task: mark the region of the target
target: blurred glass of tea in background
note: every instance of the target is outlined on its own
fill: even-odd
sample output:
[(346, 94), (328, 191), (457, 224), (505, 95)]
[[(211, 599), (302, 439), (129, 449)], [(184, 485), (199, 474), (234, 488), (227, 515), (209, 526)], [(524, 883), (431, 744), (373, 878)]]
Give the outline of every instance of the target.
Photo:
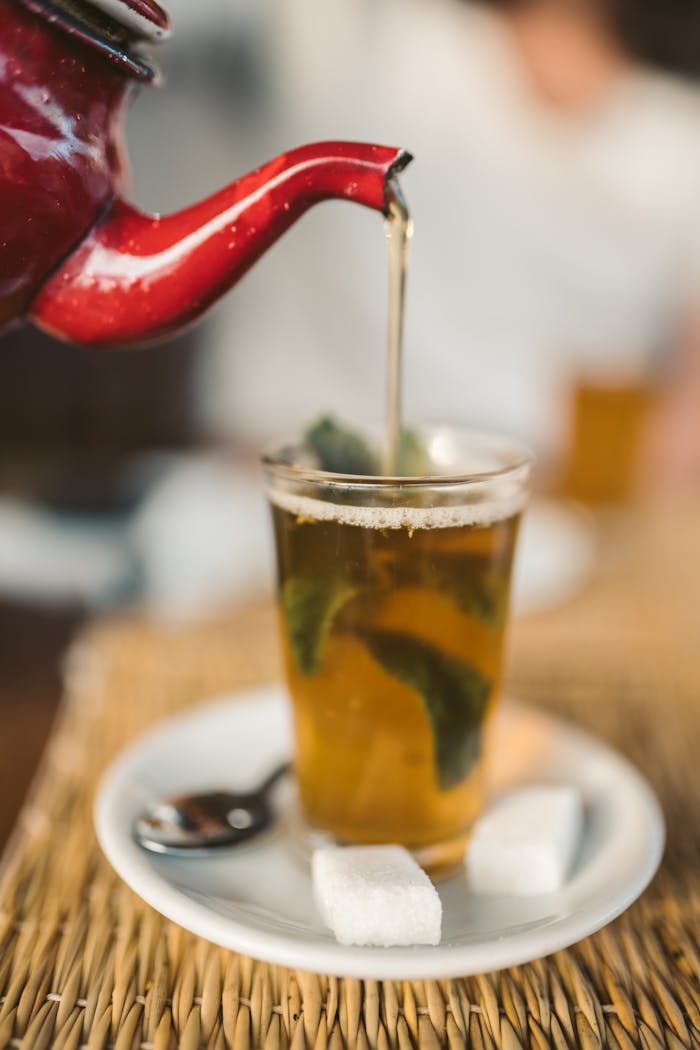
[(657, 396), (657, 388), (651, 378), (623, 374), (613, 375), (581, 373), (571, 386), (568, 419), (568, 431), (565, 437), (561, 488), (564, 495), (587, 504), (618, 504), (633, 498), (641, 484), (642, 459), (646, 433)]

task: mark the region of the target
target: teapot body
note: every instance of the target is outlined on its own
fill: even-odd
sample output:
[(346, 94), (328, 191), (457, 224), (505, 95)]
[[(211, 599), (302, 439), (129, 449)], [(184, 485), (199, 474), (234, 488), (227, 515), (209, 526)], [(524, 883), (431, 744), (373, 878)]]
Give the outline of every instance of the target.
[(80, 41), (74, 41), (47, 20), (35, 16), (14, 0), (0, 0), (0, 330), (25, 313), (41, 284), (83, 238), (122, 187), (127, 170), (122, 142), (123, 115), (132, 80)]
[(309, 207), (329, 198), (345, 199), (385, 213), (388, 182), (410, 161), (410, 155), (396, 147), (334, 141), (309, 144), (287, 151), (203, 200), (169, 216), (141, 213), (121, 198), (127, 168), (121, 134), (126, 103), (137, 81), (153, 82), (158, 76), (139, 50), (144, 38), (161, 38), (167, 31), (167, 16), (154, 0), (0, 0), (0, 330), (23, 318), (60, 339), (89, 345), (120, 346), (148, 343), (178, 332), (198, 319)]

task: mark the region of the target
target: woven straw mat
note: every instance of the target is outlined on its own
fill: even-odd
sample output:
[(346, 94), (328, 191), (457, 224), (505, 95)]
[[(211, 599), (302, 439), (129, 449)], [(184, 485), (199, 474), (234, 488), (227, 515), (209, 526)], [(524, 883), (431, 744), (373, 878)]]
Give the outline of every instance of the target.
[(185, 707), (229, 690), (278, 679), (274, 617), (268, 602), (198, 628), (158, 629), (133, 619), (93, 624), (69, 659), (65, 700), (32, 792), (4, 860), (0, 884), (0, 1049), (194, 1048), (473, 1047), (479, 1050), (641, 1048), (648, 1050), (700, 1048), (699, 857), (700, 831), (700, 653), (696, 594), (700, 593), (699, 507), (683, 529), (676, 520), (650, 523), (637, 548), (628, 542), (579, 599), (557, 613), (516, 623), (511, 636), (510, 693), (562, 714), (614, 744), (644, 772), (659, 794), (669, 829), (663, 869), (638, 903), (608, 928), (568, 950), (519, 968), (467, 979), (385, 983), (320, 976), (261, 963), (211, 945), (162, 918), (122, 884), (99, 852), (92, 827), (91, 810), (95, 786), (112, 757), (144, 727)]

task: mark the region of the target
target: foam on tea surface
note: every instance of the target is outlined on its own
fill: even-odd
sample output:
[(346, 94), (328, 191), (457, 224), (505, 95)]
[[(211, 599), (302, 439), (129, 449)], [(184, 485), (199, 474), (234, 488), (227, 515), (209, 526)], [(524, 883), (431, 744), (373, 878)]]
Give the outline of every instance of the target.
[(526, 498), (521, 491), (514, 491), (510, 498), (499, 498), (498, 502), (432, 507), (399, 506), (387, 507), (365, 507), (327, 502), (310, 497), (293, 494), (273, 488), (269, 495), (273, 504), (300, 519), (311, 521), (330, 521), (374, 530), (395, 529), (421, 530), (426, 529), (440, 529), (469, 526), (488, 526), (515, 516), (524, 508)]

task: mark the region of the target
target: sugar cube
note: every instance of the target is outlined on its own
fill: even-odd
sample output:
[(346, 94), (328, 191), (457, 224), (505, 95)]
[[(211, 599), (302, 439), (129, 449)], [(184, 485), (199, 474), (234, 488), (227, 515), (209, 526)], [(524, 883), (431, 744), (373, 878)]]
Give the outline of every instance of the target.
[(475, 825), (467, 849), (465, 858), (468, 884), (475, 893), (495, 895), (536, 895), (550, 893), (561, 888), (571, 868), (581, 836), (583, 818), (581, 794), (572, 786), (533, 786), (513, 792), (497, 801)]
[(341, 944), (382, 946), (422, 944), (436, 945), (440, 942), (442, 910), (440, 897), (426, 874), (403, 847), (392, 845), (328, 847), (315, 850), (312, 859), (312, 874), (314, 895), (319, 913)]

